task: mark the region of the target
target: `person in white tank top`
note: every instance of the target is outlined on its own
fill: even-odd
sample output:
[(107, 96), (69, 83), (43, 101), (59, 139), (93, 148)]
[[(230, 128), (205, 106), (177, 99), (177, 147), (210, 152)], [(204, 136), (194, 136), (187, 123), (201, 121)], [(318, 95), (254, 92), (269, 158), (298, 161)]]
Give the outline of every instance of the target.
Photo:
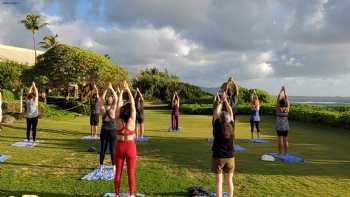
[(33, 143), (34, 142), (36, 141), (36, 132), (38, 121), (39, 112), (38, 101), (38, 90), (35, 84), (35, 82), (33, 82), (29, 90), (26, 102), (26, 121), (27, 125), (26, 134), (27, 141), (30, 141), (30, 131), (32, 130)]

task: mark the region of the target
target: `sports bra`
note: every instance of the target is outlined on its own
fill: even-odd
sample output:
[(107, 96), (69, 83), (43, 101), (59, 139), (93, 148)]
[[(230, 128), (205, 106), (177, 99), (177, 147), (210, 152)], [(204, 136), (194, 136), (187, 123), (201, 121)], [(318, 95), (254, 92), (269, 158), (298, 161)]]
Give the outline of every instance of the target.
[[(117, 130), (117, 135), (128, 136), (136, 134), (135, 133), (135, 132), (136, 131), (127, 129), (126, 125), (127, 124), (123, 123), (123, 127), (121, 129)], [(124, 133), (121, 131), (126, 130), (126, 132)]]

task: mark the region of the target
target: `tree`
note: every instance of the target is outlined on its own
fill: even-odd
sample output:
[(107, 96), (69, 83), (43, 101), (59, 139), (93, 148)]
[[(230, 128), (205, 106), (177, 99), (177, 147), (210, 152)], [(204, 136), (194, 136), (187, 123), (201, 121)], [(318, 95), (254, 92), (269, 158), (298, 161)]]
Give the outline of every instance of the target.
[(36, 45), (35, 38), (35, 32), (36, 34), (39, 30), (41, 28), (46, 25), (48, 24), (46, 23), (40, 23), (40, 16), (38, 15), (31, 14), (27, 14), (25, 19), (20, 21), (24, 25), (26, 29), (31, 31), (32, 33), (33, 44), (35, 59), (35, 65), (37, 61)]
[(181, 82), (177, 76), (169, 74), (168, 71), (162, 72), (155, 68), (149, 68), (140, 72), (137, 77), (133, 82), (135, 87), (139, 87), (144, 94), (148, 99), (159, 99), (164, 102), (169, 102), (176, 90), (181, 98), (182, 99), (190, 99), (201, 98), (211, 96), (209, 93), (202, 91), (200, 87), (192, 85), (187, 83)]
[(49, 49), (59, 44), (58, 40), (57, 39), (58, 35), (56, 34), (55, 36), (51, 35), (47, 35), (44, 37), (42, 42), (40, 42), (41, 47), (40, 45), (40, 47), (44, 49)]
[(21, 77), (23, 72), (25, 72), (25, 70), (29, 68), (28, 65), (22, 64), (12, 61), (0, 61), (0, 88), (3, 89), (14, 90), (18, 90), (20, 87), (22, 82)]
[(59, 44), (47, 50), (44, 54), (38, 56), (38, 61), (37, 63), (30, 72), (26, 73), (26, 81), (29, 82), (34, 79), (34, 76), (40, 76), (41, 81), (49, 88), (56, 89), (63, 88), (67, 89), (69, 86), (78, 85), (80, 89), (84, 89), (85, 86), (91, 83), (96, 83), (100, 88), (104, 88), (110, 82), (117, 84), (124, 80), (128, 80), (127, 70), (119, 66), (112, 63), (112, 61), (103, 56), (93, 51), (63, 44)]

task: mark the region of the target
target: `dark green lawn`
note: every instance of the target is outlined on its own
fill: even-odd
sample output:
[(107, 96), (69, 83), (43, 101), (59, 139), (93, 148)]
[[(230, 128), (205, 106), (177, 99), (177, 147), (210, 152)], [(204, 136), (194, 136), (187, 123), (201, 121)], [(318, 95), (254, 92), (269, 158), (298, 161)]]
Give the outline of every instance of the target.
[[(330, 128), (301, 123), (291, 123), (290, 140), (290, 151), (306, 158), (306, 164), (285, 164), (278, 161), (270, 163), (258, 160), (262, 154), (276, 151), (276, 141), (273, 117), (263, 117), (262, 128), (264, 138), (272, 139), (274, 143), (264, 144), (252, 144), (239, 140), (240, 144), (246, 148), (247, 152), (239, 153), (236, 157), (237, 165), (234, 179), (236, 196), (350, 196), (350, 130)], [(88, 117), (79, 117), (75, 119), (63, 119), (59, 120), (43, 119), (39, 121), (38, 137), (46, 142), (32, 149), (12, 147), (8, 145), (24, 138), (24, 121), (19, 121), (12, 125), (6, 126), (0, 136), (0, 154), (7, 154), (13, 157), (0, 165), (0, 196), (27, 194), (37, 194), (41, 196), (100, 196), (104, 193), (113, 191), (113, 182), (91, 181), (83, 181), (79, 179), (98, 165), (98, 154), (86, 152), (90, 145), (99, 147), (99, 142), (83, 142), (80, 137), (89, 134)], [(209, 171), (210, 166), (211, 146), (207, 142), (207, 137), (211, 135), (211, 116), (182, 115), (181, 122), (184, 132), (180, 133), (167, 133), (170, 118), (167, 111), (147, 110), (145, 115), (146, 119), (146, 134), (153, 137), (150, 142), (138, 145), (139, 158), (137, 165), (137, 191), (148, 196), (186, 196), (186, 188), (193, 186), (204, 186), (208, 189), (214, 191), (214, 177)], [(239, 122), (237, 129), (238, 138), (242, 139), (250, 136), (247, 116), (238, 116)], [(127, 192), (126, 176), (123, 180), (123, 191)], [(109, 157), (105, 158), (109, 162)]]

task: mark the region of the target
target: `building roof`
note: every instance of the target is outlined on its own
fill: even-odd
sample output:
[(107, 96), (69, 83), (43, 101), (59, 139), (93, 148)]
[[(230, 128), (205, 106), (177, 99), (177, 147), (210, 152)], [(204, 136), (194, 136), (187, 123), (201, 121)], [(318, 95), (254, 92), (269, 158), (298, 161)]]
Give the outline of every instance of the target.
[[(30, 49), (22, 48), (6, 45), (0, 44), (0, 61), (9, 60), (27, 64), (32, 65), (35, 63), (34, 54), (34, 50)], [(45, 52), (37, 50), (37, 55), (43, 54)]]

